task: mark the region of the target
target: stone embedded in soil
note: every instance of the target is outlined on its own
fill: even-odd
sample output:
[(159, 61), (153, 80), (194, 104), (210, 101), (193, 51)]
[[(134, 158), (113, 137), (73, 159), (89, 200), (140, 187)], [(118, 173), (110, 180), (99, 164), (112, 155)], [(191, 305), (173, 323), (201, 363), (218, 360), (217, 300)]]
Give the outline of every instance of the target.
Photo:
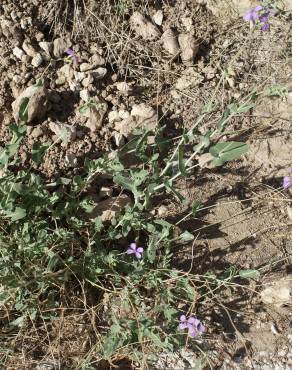
[(124, 81), (120, 82), (117, 82), (116, 84), (117, 90), (126, 95), (127, 95), (133, 91), (132, 86), (128, 83)]
[(115, 144), (118, 147), (116, 148), (120, 148), (125, 145), (125, 140), (124, 136), (120, 133), (118, 132), (114, 132), (113, 135), (114, 140)]
[(40, 43), (39, 41), (39, 46), (48, 56), (52, 56), (51, 55), (53, 51), (53, 43), (51, 42), (42, 41)]
[(48, 98), (48, 93), (47, 89), (43, 86), (30, 86), (23, 91), (16, 99), (12, 104), (13, 114), (14, 117), (17, 122), (19, 121), (19, 110), (24, 98), (29, 98), (27, 112), (27, 122), (29, 123), (33, 122), (37, 122), (43, 119), (49, 107)]
[(57, 70), (57, 75), (58, 77), (55, 82), (56, 82), (57, 85), (61, 85), (71, 80), (73, 80), (74, 76), (74, 71), (70, 64), (66, 64), (61, 67), (61, 68)]
[(121, 118), (118, 111), (114, 110), (110, 111), (108, 115), (108, 119), (110, 123), (114, 122), (121, 121)]
[(264, 304), (271, 304), (277, 307), (280, 307), (286, 305), (291, 305), (292, 303), (292, 276), (288, 276), (281, 279), (271, 283), (261, 292), (261, 298)]
[(103, 67), (100, 67), (95, 70), (93, 70), (92, 69), (91, 74), (94, 79), (95, 80), (99, 80), (103, 78), (107, 73), (107, 69)]
[(175, 89), (182, 90), (196, 87), (197, 86), (204, 80), (204, 77), (199, 73), (194, 70), (194, 68), (190, 67), (185, 70), (182, 75), (177, 81), (175, 85)]
[(161, 10), (157, 10), (153, 16), (152, 17), (153, 20), (156, 25), (161, 26), (163, 21), (163, 11)]
[(131, 115), (134, 116), (140, 117), (146, 119), (150, 119), (156, 116), (156, 111), (150, 106), (144, 103), (140, 103), (142, 104), (137, 104), (133, 105), (131, 112)]
[(75, 140), (76, 138), (76, 127), (74, 126), (63, 123), (58, 123), (58, 124), (54, 122), (50, 122), (49, 125), (50, 130), (60, 139), (64, 142), (71, 142)]
[(222, 22), (224, 22), (228, 21), (231, 17), (241, 15), (243, 15), (245, 11), (255, 5), (253, 0), (232, 0), (228, 1), (208, 0), (197, 0), (197, 2), (205, 4), (206, 6), (215, 16), (220, 17)]
[(109, 221), (121, 213), (124, 208), (131, 203), (131, 199), (128, 195), (123, 194), (117, 197), (112, 197), (103, 201), (99, 202), (95, 208), (93, 210), (88, 216), (89, 219), (94, 219), (99, 216), (100, 217), (101, 217), (102, 222), (106, 222)]
[(131, 26), (134, 28), (135, 32), (145, 40), (154, 40), (160, 37), (160, 32), (157, 26), (150, 21), (144, 16), (139, 12), (134, 12), (130, 19)]
[(175, 55), (179, 53), (180, 49), (177, 37), (175, 33), (172, 29), (168, 28), (162, 35), (161, 38), (162, 44), (165, 50), (170, 54)]
[(199, 49), (199, 45), (197, 44), (193, 35), (189, 33), (183, 33), (178, 36), (179, 47), (180, 45), (181, 51), (181, 58), (183, 63), (187, 66), (193, 65), (194, 61)]
[(31, 62), (32, 66), (36, 67), (36, 68), (40, 66), (43, 62), (44, 60), (41, 54), (40, 53), (36, 53)]
[(28, 56), (32, 57), (33, 58), (36, 54), (37, 53), (35, 49), (32, 45), (28, 40), (25, 40), (23, 43), (22, 48)]
[(70, 153), (67, 153), (65, 156), (65, 163), (66, 167), (73, 167), (73, 168), (77, 166), (78, 162), (77, 158), (74, 154)]
[(58, 38), (53, 41), (53, 53), (56, 58), (61, 58), (64, 54), (67, 49), (72, 45), (71, 41), (68, 39), (60, 38)]
[(146, 128), (151, 130), (155, 129), (157, 125), (157, 121), (156, 112), (153, 108), (143, 103), (132, 106), (131, 115), (127, 118), (119, 122), (116, 122), (115, 126), (115, 130), (117, 131), (126, 137), (130, 137), (135, 130), (142, 128)]
[(93, 106), (88, 109), (87, 110), (84, 114), (84, 116), (88, 117), (87, 122), (86, 120), (86, 125), (90, 130), (90, 131), (94, 133), (102, 127), (103, 120), (106, 112), (107, 112), (108, 106), (106, 102), (98, 102), (96, 106)]
[(20, 48), (16, 46), (16, 47), (13, 48), (13, 54), (16, 58), (21, 60), (25, 54), (25, 52)]
[(81, 99), (85, 102), (89, 101), (90, 97), (90, 94), (88, 90), (86, 89), (82, 89), (84, 90), (81, 90), (79, 94)]

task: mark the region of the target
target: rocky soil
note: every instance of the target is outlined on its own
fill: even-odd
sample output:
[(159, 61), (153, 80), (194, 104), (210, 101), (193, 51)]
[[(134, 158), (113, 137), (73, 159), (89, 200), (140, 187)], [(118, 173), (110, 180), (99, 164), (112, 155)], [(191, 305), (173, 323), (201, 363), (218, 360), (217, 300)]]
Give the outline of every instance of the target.
[[(198, 134), (203, 134), (216, 123), (226, 105), (234, 101), (240, 101), (254, 89), (268, 92), (248, 114), (234, 118), (227, 130), (225, 138), (236, 137), (250, 144), (250, 150), (244, 158), (219, 170), (201, 167), (191, 180), (180, 181), (181, 192), (191, 202), (197, 200), (204, 204), (204, 210), (189, 227), (198, 236), (194, 244), (176, 254), (177, 265), (197, 264), (200, 271), (202, 263), (213, 271), (231, 268), (235, 263), (247, 269), (262, 268), (267, 279), (259, 285), (255, 279), (248, 295), (241, 297), (226, 297), (221, 312), (215, 312), (208, 319), (211, 330), (206, 350), (208, 357), (204, 368), (223, 369), (242, 369), (287, 370), (292, 368), (291, 295), (291, 279), (287, 281), (291, 268), (291, 190), (282, 191), (282, 178), (292, 166), (292, 119), (291, 0), (281, 2), (281, 10), (272, 18), (270, 32), (252, 31), (242, 18), (243, 11), (254, 2), (232, 0), (231, 4), (222, 6), (211, 0), (149, 1), (143, 6), (138, 2), (116, 1), (114, 6), (90, 0), (85, 11), (77, 1), (74, 9), (65, 1), (21, 1), (1, 0), (0, 12), (0, 145), (4, 146), (10, 140), (9, 123), (19, 122), (20, 107), (24, 98), (29, 98), (27, 117), (28, 126), (27, 135), (18, 153), (22, 169), (31, 168), (49, 179), (80, 173), (86, 158), (95, 158), (120, 148), (141, 128), (167, 125), (170, 139), (190, 126), (199, 116), (201, 108), (212, 99), (217, 107), (210, 121), (198, 128)], [(200, 369), (195, 351), (187, 349), (177, 353), (163, 353), (153, 369)], [(107, 181), (98, 188), (99, 205), (94, 212), (105, 220), (127, 203), (129, 199), (116, 199)], [(154, 212), (166, 219), (172, 219), (184, 213), (184, 207), (166, 199)], [(50, 145), (41, 165), (37, 165), (31, 158), (32, 147), (38, 142)], [(58, 363), (49, 361), (35, 365), (40, 370), (62, 369)], [(195, 260), (191, 257), (194, 249), (198, 251)], [(253, 292), (273, 289), (260, 295)], [(273, 94), (277, 86), (283, 94)], [(224, 307), (232, 311), (231, 318)], [(70, 358), (75, 356), (68, 350)]]

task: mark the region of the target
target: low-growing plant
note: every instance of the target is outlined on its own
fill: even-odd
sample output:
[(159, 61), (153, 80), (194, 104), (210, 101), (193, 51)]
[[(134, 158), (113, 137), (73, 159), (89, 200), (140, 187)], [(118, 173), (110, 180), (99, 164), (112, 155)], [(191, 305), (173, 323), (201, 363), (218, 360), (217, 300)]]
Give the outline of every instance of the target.
[[(230, 274), (219, 276), (209, 273), (203, 276), (196, 273), (196, 268), (190, 271), (182, 271), (173, 264), (174, 247), (194, 241), (195, 237), (190, 230), (177, 231), (177, 227), (164, 219), (158, 218), (150, 212), (157, 197), (166, 192), (185, 205), (190, 210), (184, 218), (193, 217), (200, 209), (200, 203), (189, 204), (176, 187), (176, 181), (180, 178), (194, 175), (198, 156), (208, 153), (210, 161), (215, 168), (236, 159), (248, 151), (248, 145), (242, 142), (220, 140), (228, 123), (233, 117), (248, 111), (253, 107), (257, 94), (252, 93), (242, 102), (229, 104), (215, 127), (201, 136), (198, 130), (199, 125), (211, 115), (214, 108), (213, 104), (206, 106), (193, 126), (176, 139), (169, 138), (164, 127), (136, 132), (134, 137), (121, 149), (94, 160), (86, 160), (82, 174), (69, 178), (61, 177), (52, 182), (45, 181), (37, 174), (30, 170), (18, 170), (17, 150), (26, 132), (26, 112), (29, 101), (24, 101), (20, 108), (19, 118), (23, 121), (18, 125), (11, 125), (12, 138), (1, 153), (0, 202), (1, 207), (0, 250), (1, 307), (11, 313), (5, 318), (5, 325), (24, 331), (33, 322), (36, 327), (39, 322), (54, 320), (58, 309), (74, 300), (73, 286), (80, 285), (90, 303), (85, 304), (94, 312), (95, 324), (99, 331), (94, 348), (84, 355), (77, 368), (84, 369), (103, 358), (110, 361), (119, 354), (142, 366), (147, 361), (153, 361), (158, 351), (172, 351), (185, 344), (189, 333), (199, 349), (201, 344), (195, 340), (209, 330), (199, 307), (214, 294), (227, 286), (235, 276), (256, 277), (258, 272), (253, 270), (243, 271), (236, 269)], [(96, 186), (101, 177), (106, 175), (120, 192), (128, 194), (133, 201), (108, 221), (92, 216), (95, 205), (89, 189)], [(32, 159), (39, 164), (50, 145), (34, 145)], [(133, 164), (125, 165), (125, 158), (131, 159)], [(148, 144), (150, 135), (152, 144)], [(64, 291), (68, 297), (64, 300)]]

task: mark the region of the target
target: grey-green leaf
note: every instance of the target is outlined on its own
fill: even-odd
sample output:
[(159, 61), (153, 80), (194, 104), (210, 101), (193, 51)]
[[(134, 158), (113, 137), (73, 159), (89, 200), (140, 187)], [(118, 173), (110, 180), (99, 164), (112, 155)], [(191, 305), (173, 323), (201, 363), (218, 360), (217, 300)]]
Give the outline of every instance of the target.
[(213, 162), (216, 166), (223, 165), (225, 162), (233, 160), (239, 158), (239, 157), (247, 152), (249, 148), (247, 144), (243, 142), (238, 142), (232, 141), (230, 142), (220, 142), (210, 148), (209, 152), (214, 158)]

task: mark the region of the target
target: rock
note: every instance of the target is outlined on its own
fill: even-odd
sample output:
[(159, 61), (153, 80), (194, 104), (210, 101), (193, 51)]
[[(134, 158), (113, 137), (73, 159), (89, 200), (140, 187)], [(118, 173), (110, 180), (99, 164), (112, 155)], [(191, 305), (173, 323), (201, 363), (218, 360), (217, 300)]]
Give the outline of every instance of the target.
[(94, 82), (94, 78), (93, 78), (92, 74), (90, 74), (82, 80), (82, 83), (83, 87), (87, 88)]
[(94, 67), (95, 68), (99, 66), (101, 66), (105, 65), (105, 60), (102, 56), (98, 54), (94, 54), (90, 59), (90, 62)]
[(62, 140), (62, 142), (66, 143), (74, 141), (76, 138), (76, 127), (74, 126), (63, 123), (58, 123), (50, 122), (49, 125), (50, 130), (60, 139)]
[(41, 54), (40, 53), (36, 53), (31, 62), (32, 66), (33, 66), (37, 68), (38, 67), (42, 64), (44, 60)]
[(40, 43), (39, 41), (39, 46), (48, 56), (52, 56), (51, 55), (53, 51), (53, 43), (51, 42), (42, 41)]
[(185, 70), (180, 78), (179, 77), (175, 85), (176, 89), (181, 90), (192, 88), (193, 88), (199, 85), (204, 79), (204, 77), (200, 74), (195, 71), (194, 68), (190, 67)]
[(99, 216), (101, 217), (102, 222), (106, 222), (119, 215), (125, 207), (131, 203), (131, 198), (128, 196), (124, 194), (121, 195), (117, 197), (115, 197), (109, 198), (105, 200), (98, 203), (97, 205), (89, 215), (89, 219), (94, 219)]
[(102, 123), (106, 112), (107, 112), (108, 106), (106, 102), (97, 102), (95, 106), (90, 107), (84, 114), (88, 119), (86, 123), (86, 125), (90, 130), (91, 132), (95, 132), (102, 127)]
[(193, 21), (191, 17), (181, 17), (181, 22), (185, 28), (187, 32), (193, 32)]
[(56, 362), (46, 362), (48, 363), (44, 363), (37, 365), (36, 370), (56, 370), (60, 369), (60, 364)]
[(29, 41), (25, 40), (23, 43), (22, 47), (26, 54), (33, 58), (37, 53), (33, 46), (32, 45)]
[(135, 32), (145, 40), (152, 40), (156, 39), (160, 37), (160, 32), (156, 25), (155, 25), (150, 21), (145, 18), (140, 12), (134, 12), (130, 19), (131, 26), (134, 28)]
[(113, 135), (114, 140), (115, 144), (118, 147), (116, 148), (120, 148), (126, 144), (124, 136), (120, 133), (119, 132), (115, 132)]
[(81, 72), (85, 72), (95, 68), (96, 67), (89, 63), (81, 63), (79, 67)]
[(157, 10), (155, 14), (152, 17), (152, 18), (156, 25), (157, 24), (159, 26), (161, 26), (163, 21), (163, 11), (161, 10)]
[(137, 104), (133, 106), (131, 112), (131, 116), (135, 116), (140, 117), (144, 119), (150, 119), (156, 116), (156, 112), (153, 108), (149, 106), (144, 103), (140, 103), (142, 104)]
[[(61, 68), (57, 70), (57, 75), (59, 80), (64, 81), (65, 79), (65, 82), (71, 80), (73, 80), (74, 76), (74, 71), (70, 64), (65, 64), (65, 65), (61, 67)], [(56, 82), (57, 84), (57, 81)]]
[(130, 113), (128, 111), (124, 110), (119, 110), (118, 114), (120, 118), (120, 119), (124, 120), (122, 119), (127, 119), (130, 115)]
[(99, 198), (111, 197), (113, 192), (113, 189), (109, 187), (103, 186), (100, 190), (98, 194)]
[(199, 49), (199, 45), (195, 43), (195, 39), (193, 35), (187, 33), (183, 33), (178, 36), (178, 40), (181, 50), (181, 58), (183, 63), (188, 66), (193, 65), (194, 61)]
[(261, 293), (261, 298), (263, 302), (263, 303), (268, 304), (274, 305), (276, 307), (280, 307), (286, 305), (291, 305), (292, 301), (292, 276), (288, 276), (269, 284)]
[(27, 121), (28, 123), (36, 121), (36, 122), (41, 120), (45, 116), (49, 106), (48, 101), (48, 93), (47, 89), (43, 86), (34, 86), (29, 87), (22, 92), (12, 104), (13, 114), (16, 121), (19, 122), (19, 111), (20, 107), (23, 102), (23, 99), (28, 98)]
[(20, 48), (16, 46), (16, 47), (13, 48), (13, 55), (17, 58), (21, 60), (25, 54), (23, 50)]
[(80, 98), (85, 102), (89, 101), (90, 97), (90, 94), (88, 90), (86, 89), (82, 89), (84, 90), (81, 90), (79, 94), (80, 94)]
[(110, 123), (114, 122), (121, 121), (121, 119), (119, 115), (118, 111), (114, 110), (112, 111), (110, 111), (108, 115), (108, 119)]
[(232, 0), (224, 2), (216, 0), (197, 0), (197, 2), (204, 3), (209, 10), (216, 16), (221, 18), (221, 20), (226, 22), (227, 21), (234, 17), (242, 16), (247, 9), (255, 5), (253, 0)]
[(81, 82), (86, 78), (86, 74), (83, 72), (74, 71), (74, 73), (75, 81), (79, 83), (80, 82)]
[(77, 157), (73, 154), (71, 153), (69, 153), (65, 155), (65, 163), (66, 167), (76, 167), (78, 163)]
[(43, 132), (40, 126), (38, 126), (34, 128), (33, 129), (30, 135), (30, 136), (36, 139), (42, 136), (43, 134)]
[(95, 70), (91, 71), (92, 77), (93, 75), (94, 80), (99, 80), (103, 78), (107, 73), (107, 69), (102, 67), (100, 67)]
[(116, 84), (117, 90), (123, 93), (123, 94), (127, 95), (132, 91), (132, 87), (126, 82), (125, 81), (121, 82), (117, 82)]
[(65, 52), (72, 44), (70, 40), (61, 38), (58, 38), (53, 41), (53, 53), (56, 58), (61, 58)]
[(163, 34), (161, 38), (162, 43), (164, 48), (169, 54), (176, 55), (180, 50), (177, 38), (175, 32), (171, 29), (167, 29)]

